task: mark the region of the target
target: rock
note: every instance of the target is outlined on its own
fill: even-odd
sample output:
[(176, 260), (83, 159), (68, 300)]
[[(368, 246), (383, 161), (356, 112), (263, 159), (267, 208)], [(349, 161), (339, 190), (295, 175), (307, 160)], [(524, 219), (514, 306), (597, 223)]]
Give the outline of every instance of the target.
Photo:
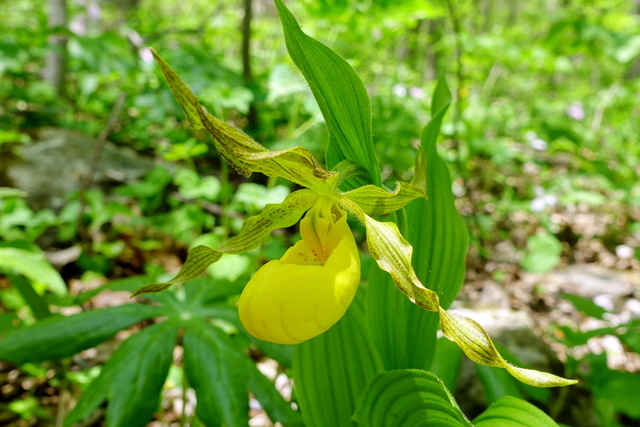
[(578, 295), (589, 298), (594, 298), (600, 295), (607, 295), (611, 297), (615, 300), (633, 295), (635, 288), (632, 284), (626, 282), (622, 276), (614, 271), (594, 266), (576, 265), (554, 273), (564, 279), (564, 283), (560, 283), (561, 291)]
[[(78, 189), (89, 169), (96, 144), (96, 139), (73, 130), (49, 128), (40, 131), (38, 139), (32, 144), (21, 147), (19, 159), (5, 166), (9, 185), (27, 192), (30, 205), (35, 209), (49, 208), (58, 209), (64, 204), (65, 196)], [(152, 170), (155, 164), (152, 160), (141, 156), (131, 149), (119, 146), (107, 141), (104, 146), (97, 169), (94, 175), (92, 186), (103, 186), (111, 182), (130, 182), (142, 177)]]

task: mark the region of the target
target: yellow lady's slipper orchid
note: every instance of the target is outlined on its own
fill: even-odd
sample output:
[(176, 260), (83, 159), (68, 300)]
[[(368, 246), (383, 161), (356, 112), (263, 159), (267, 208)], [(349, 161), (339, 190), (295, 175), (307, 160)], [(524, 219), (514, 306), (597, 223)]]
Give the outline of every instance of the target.
[(375, 221), (371, 216), (383, 216), (402, 208), (414, 199), (425, 197), (426, 178), (414, 179), (415, 184), (399, 183), (393, 193), (374, 185), (365, 185), (346, 192), (338, 191), (339, 183), (358, 171), (336, 165), (337, 171), (328, 171), (320, 166), (306, 149), (299, 147), (283, 150), (269, 150), (243, 133), (213, 116), (202, 107), (195, 96), (170, 67), (153, 52), (172, 90), (195, 130), (205, 129), (211, 134), (215, 148), (239, 172), (247, 176), (254, 172), (287, 179), (306, 188), (291, 193), (281, 204), (266, 206), (261, 213), (246, 220), (240, 233), (217, 249), (201, 245), (190, 250), (186, 261), (177, 276), (166, 282), (144, 286), (132, 295), (161, 291), (177, 283), (195, 279), (224, 254), (239, 254), (254, 249), (266, 241), (274, 229), (293, 226), (306, 213), (300, 224), (302, 240), (288, 250), (282, 258), (265, 264), (248, 283), (240, 298), (239, 313), (242, 324), (252, 334), (258, 338), (276, 343), (291, 344), (305, 341), (326, 331), (342, 317), (355, 295), (360, 277), (358, 249), (347, 223), (347, 213), (365, 225), (367, 243), (370, 253), (380, 267), (391, 275), (398, 289), (414, 303), (428, 311), (440, 313), (440, 325), (445, 336), (458, 344), (468, 357), (477, 363), (504, 368), (516, 378), (528, 384), (541, 387), (551, 387), (575, 384), (575, 380), (564, 379), (551, 374), (519, 368), (508, 363), (499, 353), (485, 330), (475, 321), (444, 310), (440, 305), (438, 294), (421, 283), (412, 266), (412, 247), (403, 237), (395, 223)]
[(347, 215), (328, 198), (321, 196), (300, 223), (301, 240), (288, 250), (281, 259), (271, 261), (260, 268), (246, 286), (239, 300), (239, 313), (242, 324), (252, 335), (260, 339), (280, 344), (296, 344), (312, 338), (326, 331), (342, 317), (354, 298), (360, 279), (360, 263), (357, 246), (347, 222)]

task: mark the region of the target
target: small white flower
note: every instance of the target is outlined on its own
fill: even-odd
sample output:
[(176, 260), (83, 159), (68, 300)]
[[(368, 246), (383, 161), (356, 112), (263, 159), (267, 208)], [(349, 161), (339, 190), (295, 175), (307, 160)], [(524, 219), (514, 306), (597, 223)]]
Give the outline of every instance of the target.
[(399, 97), (406, 97), (407, 93), (407, 88), (400, 84), (397, 84), (393, 86), (393, 90), (392, 88), (394, 94)]
[(580, 102), (574, 102), (567, 108), (566, 113), (567, 115), (576, 120), (582, 120), (585, 118), (585, 114), (582, 103)]
[(539, 138), (536, 138), (531, 141), (531, 145), (534, 149), (539, 151), (543, 151), (547, 150), (548, 146), (547, 142)]
[(635, 254), (635, 250), (631, 247), (627, 245), (619, 245), (615, 248), (616, 254), (617, 256), (622, 259), (628, 259), (633, 258)]
[(414, 98), (423, 98), (424, 96), (424, 90), (420, 88), (416, 87), (412, 87), (409, 92), (410, 96)]

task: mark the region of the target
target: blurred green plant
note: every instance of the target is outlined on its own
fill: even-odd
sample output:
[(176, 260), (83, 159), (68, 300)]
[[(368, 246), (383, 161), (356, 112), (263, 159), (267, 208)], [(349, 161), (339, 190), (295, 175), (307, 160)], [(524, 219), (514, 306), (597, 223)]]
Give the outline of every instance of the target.
[[(108, 426), (128, 426), (145, 425), (158, 408), (160, 394), (173, 360), (173, 351), (179, 332), (182, 346), (184, 350), (183, 363), (189, 385), (195, 390), (198, 401), (196, 412), (199, 419), (207, 425), (248, 425), (249, 403), (247, 390), (251, 390), (273, 420), (289, 425), (299, 424), (299, 417), (276, 391), (270, 381), (260, 373), (253, 362), (243, 351), (249, 341), (239, 322), (236, 309), (227, 302), (239, 291), (233, 282), (198, 279), (174, 293), (164, 293), (148, 297), (157, 304), (152, 306), (137, 303), (92, 310), (69, 316), (52, 316), (28, 328), (20, 329), (1, 340), (0, 359), (10, 361), (18, 365), (64, 359), (104, 342), (121, 330), (141, 321), (159, 317), (164, 319), (127, 338), (100, 371), (100, 375), (88, 384), (85, 392), (72, 411), (66, 417), (65, 424), (70, 426), (90, 416), (105, 399), (109, 400), (106, 416)], [(91, 294), (106, 290), (133, 290), (149, 278), (139, 277), (132, 280), (113, 281)], [(86, 299), (89, 295), (79, 296)]]
[[(381, 182), (392, 188), (395, 181), (411, 179), (420, 125), (427, 120), (428, 93), (435, 91), (434, 69), (454, 60), (454, 42), (459, 42), (463, 74), (454, 91), (462, 107), (461, 117), (442, 121), (441, 167), (456, 169), (455, 191), (472, 233), (475, 249), (488, 257), (496, 242), (513, 242), (515, 254), (524, 251), (521, 267), (534, 271), (552, 269), (560, 259), (561, 222), (550, 216), (563, 210), (613, 211), (620, 221), (608, 223), (603, 237), (615, 242), (637, 233), (638, 218), (633, 216), (640, 199), (638, 168), (637, 72), (638, 31), (631, 2), (579, 1), (550, 7), (548, 20), (539, 20), (540, 2), (514, 3), (492, 8), (489, 2), (457, 1), (463, 30), (452, 35), (444, 5), (421, 2), (337, 2), (306, 0), (298, 11), (305, 19), (305, 30), (329, 39), (370, 84), (376, 154), (382, 169)], [(99, 237), (76, 266), (107, 275), (129, 247), (155, 251), (175, 241), (180, 248), (190, 243), (219, 247), (229, 233), (239, 233), (244, 215), (256, 215), (267, 203), (278, 203), (294, 188), (243, 182), (234, 194), (222, 164), (219, 184), (213, 176), (220, 160), (206, 151), (202, 134), (191, 137), (183, 123), (172, 119), (177, 109), (140, 48), (133, 48), (136, 30), (156, 46), (216, 115), (242, 126), (249, 101), (259, 103), (262, 122), (256, 133), (270, 149), (287, 149), (302, 143), (316, 154), (325, 151), (323, 118), (304, 83), (284, 60), (267, 14), (255, 23), (256, 87), (247, 90), (239, 72), (234, 29), (238, 7), (218, 4), (213, 19), (201, 19), (211, 13), (208, 2), (192, 1), (187, 12), (178, 14), (174, 1), (142, 4), (124, 27), (95, 28), (70, 43), (70, 100), (58, 100), (38, 76), (46, 46), (45, 12), (27, 1), (12, 2), (11, 16), (25, 16), (19, 21), (7, 20), (7, 36), (0, 49), (0, 123), (9, 130), (0, 134), (0, 148), (13, 151), (13, 145), (29, 142), (32, 129), (45, 125), (69, 126), (95, 134), (121, 90), (129, 92), (126, 113), (112, 138), (179, 164), (175, 169), (159, 168), (143, 181), (118, 188), (113, 195), (91, 190), (83, 222)], [(390, 277), (374, 265), (362, 275), (369, 280), (347, 317), (366, 324), (299, 347), (297, 357), (319, 373), (299, 389), (300, 403), (314, 401), (347, 386), (335, 360), (354, 358), (350, 365), (368, 366), (350, 373), (349, 384), (361, 384), (383, 369), (431, 369), (452, 389), (447, 370), (435, 370), (448, 356), (437, 356), (445, 344), (435, 345), (436, 316), (418, 309), (393, 287)], [(451, 303), (462, 281), (465, 246), (460, 235), (436, 221), (421, 223), (406, 218), (431, 218), (433, 209), (448, 206), (440, 215), (452, 215), (452, 199), (444, 204), (436, 197), (450, 195), (448, 182), (437, 195), (429, 194), (429, 201), (415, 201), (393, 219), (414, 248), (413, 266), (420, 280)], [(26, 250), (30, 257), (44, 258), (33, 243), (50, 227), (58, 227), (61, 242), (72, 244), (77, 234), (77, 202), (72, 195), (63, 212), (33, 211), (14, 195), (4, 200), (0, 218), (0, 235), (10, 250)], [(0, 314), (6, 332), (24, 318), (24, 302), (14, 288), (1, 290), (4, 306), (21, 311)], [(212, 274), (216, 277), (255, 267), (254, 255), (223, 257)], [(6, 282), (28, 284), (49, 302), (46, 286), (8, 265), (3, 271), (15, 274)], [(366, 360), (336, 348), (338, 340), (354, 341), (380, 355)], [(261, 255), (271, 260), (282, 256), (286, 239), (278, 235)], [(361, 388), (356, 388), (342, 416), (353, 410)], [(440, 262), (455, 259), (458, 267), (449, 272)], [(528, 228), (512, 218), (527, 211)], [(426, 243), (438, 239), (457, 243), (442, 247)], [(435, 147), (436, 140), (422, 136), (422, 147)], [(442, 106), (433, 101), (430, 116), (435, 117)], [(110, 19), (117, 15), (109, 4), (104, 5)]]
[(582, 314), (592, 320), (596, 319), (600, 327), (587, 330), (571, 325), (556, 325), (557, 333), (553, 335), (555, 339), (567, 347), (567, 361), (565, 365), (566, 375), (577, 376), (581, 379), (580, 386), (592, 392), (592, 407), (602, 427), (613, 427), (640, 420), (640, 409), (637, 405), (634, 396), (640, 384), (640, 377), (635, 373), (611, 368), (610, 359), (620, 350), (605, 350), (597, 354), (591, 351), (583, 351), (590, 339), (612, 339), (623, 345), (622, 351), (640, 354), (640, 321), (636, 319), (620, 322), (612, 312), (595, 303), (592, 299), (573, 294), (566, 293), (561, 296), (573, 304)]

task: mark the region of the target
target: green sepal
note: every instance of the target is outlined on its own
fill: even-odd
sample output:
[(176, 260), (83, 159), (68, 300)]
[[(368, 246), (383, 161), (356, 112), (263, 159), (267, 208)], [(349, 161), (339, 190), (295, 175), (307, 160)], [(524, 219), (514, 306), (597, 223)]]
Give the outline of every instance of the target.
[(567, 379), (551, 374), (529, 369), (520, 368), (509, 363), (501, 356), (486, 331), (475, 321), (466, 317), (440, 309), (441, 326), (444, 335), (458, 345), (469, 359), (480, 364), (504, 368), (513, 376), (521, 382), (538, 387), (555, 387), (575, 384), (579, 381)]
[(448, 427), (473, 427), (461, 411), (452, 395), (438, 378), (430, 372), (419, 370), (405, 369), (385, 372), (377, 375), (368, 385), (360, 397), (353, 419), (363, 426), (385, 426), (404, 427), (425, 426)]
[(185, 112), (194, 130), (206, 129), (212, 137), (214, 145), (222, 157), (241, 174), (248, 176), (253, 172), (259, 172), (269, 176), (281, 177), (305, 187), (321, 190), (334, 188), (338, 175), (322, 168), (308, 150), (299, 146), (285, 150), (268, 150), (246, 134), (216, 118), (205, 110), (199, 103), (195, 96), (174, 71), (156, 52), (152, 50), (153, 54), (178, 102)]
[(137, 290), (132, 297), (145, 293), (159, 292), (164, 290), (176, 283), (188, 281), (198, 277), (212, 264), (218, 261), (223, 254), (242, 254), (259, 246), (267, 240), (274, 229), (292, 226), (299, 221), (302, 216), (315, 202), (317, 195), (312, 190), (302, 189), (289, 194), (281, 204), (267, 204), (261, 213), (246, 220), (239, 234), (217, 249), (213, 249), (202, 245), (192, 248), (189, 252), (185, 263), (176, 277), (169, 281), (145, 286)]
[(358, 218), (365, 226), (369, 251), (381, 269), (389, 273), (393, 279), (397, 288), (407, 296), (410, 301), (426, 310), (440, 313), (440, 324), (445, 336), (456, 343), (471, 360), (477, 363), (505, 368), (512, 375), (519, 380), (530, 385), (540, 387), (551, 387), (571, 385), (578, 382), (546, 373), (517, 367), (506, 362), (496, 349), (488, 334), (477, 322), (463, 316), (445, 311), (440, 305), (438, 295), (433, 291), (425, 287), (417, 277), (411, 263), (412, 247), (402, 236), (396, 224), (391, 222), (379, 222), (366, 215), (359, 206), (349, 200), (342, 200), (343, 207)]
[(363, 210), (365, 214), (372, 216), (383, 216), (402, 208), (415, 199), (426, 197), (424, 191), (414, 185), (405, 182), (397, 181), (395, 190), (391, 192), (373, 185), (368, 185), (341, 194), (354, 202)]
[(366, 230), (367, 243), (371, 254), (381, 268), (391, 275), (397, 287), (415, 304), (429, 311), (439, 311), (439, 302), (437, 294), (423, 286), (417, 277), (411, 263), (412, 247), (404, 238), (399, 231), (396, 224), (391, 222), (379, 222), (364, 214), (364, 222)]

